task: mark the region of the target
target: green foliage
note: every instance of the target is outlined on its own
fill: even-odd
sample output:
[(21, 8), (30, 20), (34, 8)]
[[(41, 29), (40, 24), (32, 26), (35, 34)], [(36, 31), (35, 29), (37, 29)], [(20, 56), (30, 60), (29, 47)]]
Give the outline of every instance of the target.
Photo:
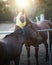
[[(28, 14), (33, 21), (37, 15), (38, 16), (43, 13), (44, 13), (44, 9), (45, 11), (44, 7), (44, 3), (42, 4), (41, 5), (42, 1), (40, 3), (40, 0), (36, 0), (36, 1), (37, 2), (32, 4), (32, 2), (28, 9), (27, 12), (28, 10)], [(34, 2), (35, 2), (35, 1), (34, 0)]]
[(52, 0), (46, 0), (45, 12), (45, 16), (47, 20), (48, 19), (52, 20)]
[(42, 13), (46, 14), (45, 15), (45, 19), (51, 19), (52, 21), (52, 0), (36, 0), (39, 1), (39, 6), (37, 6), (37, 10), (35, 14), (38, 15)]
[(33, 6), (31, 6), (28, 10), (29, 12), (27, 13), (31, 15), (29, 16), (33, 19), (37, 16), (38, 16), (43, 13), (45, 15), (45, 19), (51, 19), (52, 21), (52, 0), (34, 0), (34, 2), (35, 2)]
[(6, 7), (4, 2), (2, 1), (0, 1), (0, 21), (5, 21), (12, 20), (13, 16), (11, 12), (8, 7)]
[[(46, 19), (49, 19), (52, 20), (52, 0), (34, 0), (34, 3), (32, 3), (32, 0), (29, 0), (30, 3), (30, 6), (26, 9), (27, 10), (27, 14), (30, 16), (30, 18), (34, 20), (36, 16), (39, 16), (40, 14), (44, 13)], [(6, 7), (5, 4), (2, 0), (0, 0), (0, 21), (3, 21), (3, 20), (6, 21), (6, 20), (12, 20), (14, 15), (11, 10), (9, 10), (9, 7)], [(8, 0), (13, 2), (13, 0)], [(12, 5), (13, 7), (15, 7), (15, 5)], [(11, 5), (11, 4), (10, 5)]]

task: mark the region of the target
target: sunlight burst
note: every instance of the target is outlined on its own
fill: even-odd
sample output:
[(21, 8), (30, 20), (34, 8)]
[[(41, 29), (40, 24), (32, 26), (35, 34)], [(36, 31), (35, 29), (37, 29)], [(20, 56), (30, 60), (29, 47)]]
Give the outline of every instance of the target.
[(21, 8), (23, 8), (27, 7), (29, 3), (28, 0), (14, 0), (16, 1), (16, 5)]

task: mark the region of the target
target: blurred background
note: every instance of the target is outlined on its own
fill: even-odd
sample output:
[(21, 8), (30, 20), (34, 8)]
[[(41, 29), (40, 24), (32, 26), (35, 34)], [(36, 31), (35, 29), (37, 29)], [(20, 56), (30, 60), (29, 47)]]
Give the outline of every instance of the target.
[[(4, 31), (2, 33), (5, 31), (14, 31), (15, 27), (15, 23), (14, 19), (16, 15), (20, 10), (21, 12), (21, 9), (18, 5), (18, 4), (17, 0), (0, 0), (0, 31)], [(25, 0), (27, 1), (29, 2), (25, 4), (29, 5), (25, 7), (24, 6), (23, 4), (23, 6), (27, 14), (33, 21), (41, 20), (40, 19), (42, 16), (43, 14), (43, 18), (46, 19), (51, 20), (52, 22), (52, 0)], [(42, 65), (47, 65), (45, 58), (46, 53), (45, 48), (43, 44), (42, 43), (39, 47), (39, 64)], [(25, 44), (22, 49), (23, 50), (20, 58), (20, 65), (27, 65), (27, 52), (25, 46)], [(36, 60), (34, 56), (35, 52), (35, 48), (31, 46), (30, 50), (31, 49), (30, 55), (31, 55), (30, 59), (31, 65), (36, 65)], [(2, 39), (5, 35), (6, 34), (2, 34), (2, 36), (0, 33), (0, 39)], [(24, 0), (22, 1), (23, 0), (18, 0), (22, 2), (20, 2), (21, 4)], [(22, 58), (23, 58), (23, 59), (22, 60)], [(13, 65), (13, 64), (12, 63), (12, 65)]]
[[(36, 16), (40, 16), (40, 14), (44, 14), (45, 19), (52, 20), (52, 0), (28, 0), (28, 7), (25, 8), (25, 10), (32, 20), (36, 21), (35, 17), (36, 19)], [(0, 22), (1, 24), (4, 20), (4, 22), (8, 22), (8, 21), (12, 22), (14, 17), (16, 14), (16, 12), (20, 10), (20, 7), (19, 9), (17, 2), (16, 4), (17, 0), (0, 0)], [(23, 0), (21, 0), (21, 1), (22, 1)]]

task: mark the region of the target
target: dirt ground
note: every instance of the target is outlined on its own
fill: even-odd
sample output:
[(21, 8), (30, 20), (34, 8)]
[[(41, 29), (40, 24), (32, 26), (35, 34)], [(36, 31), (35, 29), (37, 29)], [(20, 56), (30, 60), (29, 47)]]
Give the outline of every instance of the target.
[[(45, 56), (46, 52), (45, 48), (43, 44), (39, 45), (39, 52), (38, 57), (39, 55), (38, 59), (39, 61), (39, 65), (49, 65), (46, 63)], [(23, 45), (22, 52), (20, 58), (20, 65), (27, 65), (27, 52), (25, 46), (26, 45)], [(13, 31), (15, 28), (15, 24), (11, 23), (13, 24), (0, 24), (0, 31), (4, 31), (2, 32), (7, 31)], [(30, 48), (30, 65), (36, 65), (36, 60), (34, 54), (35, 56), (35, 49), (32, 45)], [(7, 34), (3, 34), (1, 35), (0, 33), (0, 39), (1, 39)], [(15, 64), (11, 62), (11, 65), (13, 65)], [(51, 58), (52, 58), (52, 57), (51, 56)]]

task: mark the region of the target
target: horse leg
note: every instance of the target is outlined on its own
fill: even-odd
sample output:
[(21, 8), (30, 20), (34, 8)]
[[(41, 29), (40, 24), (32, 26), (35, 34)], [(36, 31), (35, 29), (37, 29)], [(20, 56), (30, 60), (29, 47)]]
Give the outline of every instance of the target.
[(26, 46), (27, 54), (28, 65), (30, 65), (30, 46)]
[(15, 61), (15, 65), (19, 65), (20, 58), (20, 54), (19, 56), (15, 58), (14, 63)]
[(10, 65), (10, 61), (8, 61), (3, 65)]
[[(49, 59), (48, 50), (48, 45), (46, 41), (45, 45), (46, 51), (46, 60), (48, 63)], [(50, 44), (50, 54), (51, 52), (51, 42)]]
[(38, 55), (39, 47), (38, 44), (35, 48), (35, 53), (36, 61), (36, 65), (39, 65), (38, 60)]
[(51, 45), (52, 43), (50, 39), (50, 41), (50, 53), (51, 51)]
[(46, 53), (46, 60), (48, 63), (49, 59), (48, 50), (48, 45), (46, 41), (45, 45)]

